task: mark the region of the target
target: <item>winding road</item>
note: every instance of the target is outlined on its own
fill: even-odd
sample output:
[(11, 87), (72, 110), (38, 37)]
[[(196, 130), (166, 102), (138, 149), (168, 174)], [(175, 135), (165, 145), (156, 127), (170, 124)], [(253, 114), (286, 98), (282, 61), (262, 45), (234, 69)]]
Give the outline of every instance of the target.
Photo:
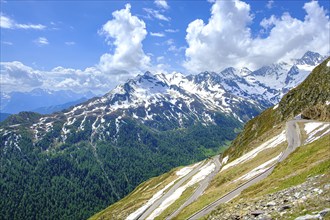
[[(309, 120), (299, 120), (291, 120), (286, 123), (286, 137), (288, 144), (287, 148), (283, 151), (281, 156), (275, 164), (270, 167), (262, 173), (254, 177), (223, 196), (192, 215), (187, 219), (193, 220), (198, 219), (208, 214), (221, 204), (228, 202), (240, 194), (243, 190), (260, 181), (266, 178), (273, 170), (277, 163), (282, 161), (292, 152), (301, 145), (300, 130), (297, 122), (305, 122)], [(220, 155), (213, 157), (212, 161), (215, 165), (215, 168), (213, 172), (207, 176), (204, 180), (200, 182), (198, 187), (190, 197), (176, 210), (168, 217), (167, 216), (166, 220), (170, 220), (176, 216), (186, 207), (200, 197), (208, 186), (211, 181), (214, 177), (220, 170), (221, 166), (220, 159)], [(179, 187), (196, 174), (200, 171), (200, 168), (206, 163), (201, 163), (195, 167), (186, 175), (177, 181), (161, 198), (156, 201), (134, 220), (140, 220), (147, 219), (150, 214), (162, 204), (162, 202), (172, 195)]]
[[(235, 189), (231, 191), (223, 196), (192, 215), (187, 219), (192, 220), (198, 219), (208, 214), (221, 204), (228, 202), (240, 194), (243, 190), (264, 179), (272, 172), (277, 163), (268, 168), (267, 170), (246, 182), (242, 184)], [(301, 122), (305, 122), (309, 120), (291, 120), (286, 123), (286, 137), (288, 145), (286, 149), (282, 154), (278, 161), (279, 162), (283, 161), (288, 155), (301, 145), (300, 132), (299, 125), (296, 123)]]
[[(148, 216), (157, 208), (162, 204), (162, 202), (172, 195), (172, 194), (188, 180), (200, 171), (200, 168), (206, 163), (201, 163), (197, 166), (191, 171), (172, 186), (169, 191), (165, 193), (162, 197), (155, 202), (139, 216), (135, 219), (141, 220), (144, 219), (148, 219)], [(214, 165), (215, 163), (215, 168), (213, 172), (209, 175), (202, 181), (201, 181), (200, 185), (195, 191), (191, 197), (176, 211), (180, 211), (185, 207), (197, 199), (204, 191), (207, 187), (209, 183), (213, 178), (216, 173), (220, 170), (221, 166), (219, 158), (220, 158), (220, 155), (218, 155), (212, 158)], [(171, 214), (172, 218), (173, 217), (179, 213), (177, 212)]]
[(139, 216), (137, 218), (138, 220), (147, 219), (148, 219), (147, 217), (157, 208), (158, 208), (161, 203), (167, 198), (173, 194), (181, 185), (198, 172), (201, 167), (202, 167), (203, 163), (200, 163), (199, 165), (195, 167), (195, 168), (182, 178), (170, 188), (170, 190), (165, 193), (161, 198), (156, 201), (147, 209)]
[(169, 220), (173, 218), (177, 215), (187, 206), (193, 202), (202, 195), (204, 191), (208, 186), (211, 181), (214, 177), (219, 171), (221, 167), (220, 159), (220, 155), (218, 155), (213, 158), (213, 161), (215, 165), (215, 170), (202, 181), (200, 182), (199, 186), (194, 192), (191, 197), (187, 199), (185, 203), (181, 205), (179, 209), (178, 209), (174, 212), (168, 217), (167, 216), (166, 220)]

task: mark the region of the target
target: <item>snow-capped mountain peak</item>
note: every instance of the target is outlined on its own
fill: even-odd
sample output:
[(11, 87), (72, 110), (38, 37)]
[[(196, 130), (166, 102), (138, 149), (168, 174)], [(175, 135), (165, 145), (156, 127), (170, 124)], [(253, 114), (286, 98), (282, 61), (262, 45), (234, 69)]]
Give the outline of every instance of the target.
[(79, 121), (82, 128), (86, 122), (85, 118), (90, 118), (96, 124), (103, 123), (103, 118), (110, 118), (114, 120), (116, 125), (124, 118), (130, 118), (156, 129), (164, 130), (188, 126), (196, 123), (209, 124), (215, 124), (219, 123), (219, 114), (223, 117), (231, 118), (243, 123), (255, 116), (262, 110), (272, 105), (277, 104), (281, 97), (290, 89), (296, 86), (306, 78), (309, 72), (300, 68), (300, 65), (292, 65), (283, 62), (263, 67), (253, 72), (246, 68), (240, 69), (228, 68), (219, 73), (211, 72), (203, 72), (199, 74), (186, 76), (182, 73), (176, 72), (169, 74), (158, 73), (154, 74), (147, 72), (129, 80), (125, 83), (120, 85), (102, 97), (93, 99), (64, 112), (67, 121), (63, 126), (63, 130), (67, 130), (72, 122), (73, 118)]
[(252, 73), (252, 71), (246, 67), (244, 67), (240, 70), (239, 74), (240, 72), (240, 76), (244, 77)]
[(308, 51), (301, 57), (303, 58), (297, 59), (295, 60), (295, 64), (298, 65), (304, 65), (315, 66), (322, 62), (325, 58), (324, 56), (320, 55), (321, 54), (314, 52)]

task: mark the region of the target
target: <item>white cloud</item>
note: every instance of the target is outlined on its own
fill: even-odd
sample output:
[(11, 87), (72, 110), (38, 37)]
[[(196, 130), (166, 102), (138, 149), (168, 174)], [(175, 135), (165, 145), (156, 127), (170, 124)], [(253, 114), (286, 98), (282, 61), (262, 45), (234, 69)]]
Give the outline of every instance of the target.
[(318, 1), (314, 1), (304, 4), (306, 15), (303, 21), (292, 17), (288, 13), (284, 13), (279, 19), (272, 15), (269, 19), (264, 19), (260, 24), (263, 28), (268, 29), (269, 35), (264, 38), (258, 37), (252, 37), (250, 27), (253, 17), (251, 14), (249, 5), (239, 0), (233, 0), (231, 1), (218, 1), (213, 4), (211, 11), (211, 17), (206, 25), (200, 18), (192, 22), (188, 25), (186, 39), (188, 46), (185, 52), (186, 58), (184, 65), (187, 69), (193, 72), (206, 71), (204, 70), (219, 71), (228, 66), (239, 67), (245, 66), (252, 69), (278, 61), (301, 56), (308, 50), (315, 51), (324, 54), (329, 53), (330, 25), (329, 18), (323, 8), (319, 6)]
[(150, 57), (145, 54), (142, 47), (142, 42), (145, 38), (147, 34), (145, 22), (137, 17), (132, 15), (130, 11), (131, 6), (127, 3), (126, 8), (112, 13), (113, 19), (104, 24), (102, 28), (99, 33), (105, 36), (108, 44), (114, 46), (114, 53), (112, 54), (107, 53), (102, 55), (98, 66), (103, 72), (120, 75), (124, 74), (128, 74), (128, 72), (132, 72), (147, 69), (150, 63)]
[(13, 45), (13, 43), (8, 41), (1, 41), (2, 44), (9, 45), (9, 46)]
[(157, 56), (157, 61), (158, 63), (164, 60), (164, 56), (159, 56), (158, 58)]
[(39, 46), (44, 46), (49, 44), (48, 39), (44, 37), (39, 37), (38, 39), (34, 40), (34, 43)]
[(268, 29), (274, 26), (276, 21), (277, 21), (277, 17), (276, 19), (275, 15), (273, 15), (268, 19), (263, 19), (260, 23), (260, 24), (264, 29)]
[(154, 2), (159, 8), (168, 9), (169, 9), (169, 7), (166, 0), (155, 0)]
[(165, 32), (171, 33), (175, 33), (179, 32), (179, 29), (166, 29)]
[[(27, 66), (22, 63), (17, 61), (11, 62), (1, 62), (1, 88), (3, 92), (20, 91), (28, 91), (35, 88), (42, 88), (55, 90), (68, 89), (79, 91), (92, 91), (95, 93), (104, 93), (109, 91), (120, 83), (137, 74), (150, 68), (153, 69), (150, 65), (150, 57), (143, 52), (142, 43), (147, 34), (145, 22), (130, 13), (130, 5), (128, 4), (124, 9), (113, 12), (113, 19), (105, 23), (98, 33), (106, 37), (106, 42), (114, 49), (112, 53), (103, 54), (100, 58), (99, 63), (92, 67), (87, 68), (83, 70), (78, 69), (66, 68), (60, 66), (49, 70), (40, 70)], [(41, 46), (49, 43), (45, 37), (41, 37), (33, 41)], [(73, 45), (75, 42), (64, 42), (68, 45)]]
[(46, 28), (47, 27), (41, 24), (21, 24), (16, 22), (10, 18), (2, 14), (1, 13), (0, 20), (0, 26), (1, 28), (10, 29), (30, 29), (41, 30)]
[(178, 48), (174, 45), (170, 45), (170, 47), (168, 49), (169, 51), (178, 53), (186, 49), (187, 48), (183, 46)]
[(270, 9), (273, 7), (274, 1), (275, 0), (269, 0), (266, 5), (267, 8)]
[(76, 43), (72, 41), (68, 41), (70, 42), (65, 42), (66, 45), (71, 46), (75, 45)]
[(35, 88), (40, 88), (56, 90), (69, 89), (77, 91), (93, 91), (96, 93), (105, 93), (112, 89), (117, 83), (122, 82), (123, 79), (117, 76), (113, 76), (105, 74), (95, 67), (91, 67), (84, 70), (60, 67), (57, 67), (50, 70), (37, 70), (22, 63), (17, 61), (0, 63), (1, 71), (1, 88), (3, 92), (20, 91), (29, 91)]
[(55, 90), (68, 89), (79, 91), (94, 91), (97, 93), (104, 93), (110, 90), (117, 81), (114, 81), (118, 78), (110, 75), (105, 74), (95, 67), (90, 67), (83, 70), (78, 69), (66, 68), (60, 66), (48, 71), (43, 71), (43, 77), (44, 75), (43, 84), (43, 88), (51, 88)]
[(170, 38), (172, 39), (168, 39), (166, 42), (165, 40), (165, 44), (169, 46), (174, 44), (174, 39)]
[(19, 29), (35, 29), (40, 30), (45, 28), (46, 26), (39, 24), (35, 25), (33, 24), (16, 24), (15, 27)]
[(164, 33), (150, 32), (151, 37), (152, 36), (159, 37), (165, 37), (165, 34)]
[(5, 16), (1, 15), (0, 18), (0, 27), (3, 28), (11, 29), (12, 28), (15, 26), (13, 21), (9, 18)]
[(166, 21), (170, 21), (170, 17), (167, 17), (157, 10), (156, 10), (149, 8), (143, 8), (143, 10), (148, 14), (149, 18), (150, 16), (160, 20)]
[(26, 66), (19, 62), (15, 61), (13, 62), (1, 62), (0, 64), (1, 70), (0, 68), (1, 78), (1, 85), (2, 91), (8, 92), (11, 91), (24, 91), (29, 90), (32, 88), (38, 87), (42, 85), (42, 81), (40, 72), (34, 70), (30, 67)]

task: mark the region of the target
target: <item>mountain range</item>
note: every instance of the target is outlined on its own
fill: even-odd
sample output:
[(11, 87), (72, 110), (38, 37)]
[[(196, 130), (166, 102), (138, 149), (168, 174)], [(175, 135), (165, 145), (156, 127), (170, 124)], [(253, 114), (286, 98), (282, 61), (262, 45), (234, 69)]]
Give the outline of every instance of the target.
[(23, 112), (11, 116), (1, 123), (0, 133), (1, 151), (1, 198), (0, 207), (2, 218), (6, 219), (15, 213), (15, 218), (31, 218), (70, 219), (85, 218), (123, 197), (133, 190), (137, 185), (151, 177), (159, 175), (177, 166), (190, 164), (224, 151), (242, 128), (244, 124), (265, 109), (277, 103), (286, 92), (295, 87), (305, 79), (311, 70), (325, 58), (316, 53), (308, 52), (301, 59), (266, 66), (254, 71), (243, 69), (228, 68), (219, 73), (209, 72), (186, 76), (180, 73), (164, 74), (154, 74), (147, 72), (127, 81), (103, 96), (93, 98), (85, 102), (53, 114), (43, 115), (31, 112)]
[(227, 150), (220, 155), (186, 166), (177, 167), (162, 175), (145, 181), (126, 197), (91, 217), (90, 219), (125, 219), (129, 220), (142, 219), (234, 219), (328, 219), (330, 215), (330, 210), (327, 203), (330, 191), (328, 181), (330, 174), (330, 153), (329, 149), (330, 133), (330, 57), (313, 70), (306, 80), (286, 94), (277, 105), (266, 110), (246, 124), (242, 131)]
[(74, 92), (70, 90), (62, 90), (56, 91), (43, 89), (37, 88), (39, 89), (34, 89), (28, 92), (17, 92), (15, 91), (7, 93), (2, 91), (0, 95), (1, 101), (0, 109), (1, 113), (17, 114), (22, 111), (32, 111), (45, 114), (53, 113), (55, 111), (62, 110), (71, 106), (72, 105), (80, 103), (95, 96), (92, 92), (78, 93)]

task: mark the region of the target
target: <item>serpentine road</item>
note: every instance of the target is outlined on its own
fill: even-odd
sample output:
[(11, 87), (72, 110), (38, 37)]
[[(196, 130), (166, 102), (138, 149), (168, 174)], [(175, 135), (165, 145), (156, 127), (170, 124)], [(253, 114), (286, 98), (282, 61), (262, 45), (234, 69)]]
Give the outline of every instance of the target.
[[(240, 194), (243, 190), (260, 181), (266, 178), (273, 170), (277, 163), (270, 167), (264, 172), (260, 174), (246, 182), (242, 184), (235, 189), (226, 194), (217, 200), (208, 205), (199, 211), (195, 213), (187, 219), (192, 220), (198, 219), (208, 214), (221, 204), (228, 202)], [(301, 145), (300, 132), (299, 125), (296, 123), (301, 122), (305, 122), (309, 120), (291, 120), (286, 123), (286, 137), (288, 144), (286, 149), (278, 160), (278, 162), (282, 161), (292, 152)]]
[(202, 167), (203, 163), (200, 163), (199, 165), (195, 167), (195, 168), (182, 178), (176, 183), (175, 183), (173, 187), (171, 187), (169, 191), (164, 194), (161, 198), (156, 201), (146, 210), (139, 216), (137, 218), (138, 220), (147, 219), (148, 219), (147, 217), (157, 208), (158, 208), (161, 203), (167, 198), (173, 194), (181, 185), (198, 172), (201, 167)]
[(187, 206), (193, 202), (199, 197), (200, 197), (208, 186), (211, 181), (214, 177), (219, 171), (221, 167), (220, 160), (220, 155), (218, 155), (213, 158), (213, 161), (215, 165), (215, 170), (202, 181), (200, 182), (199, 186), (194, 192), (191, 197), (188, 198), (185, 203), (181, 205), (179, 209), (178, 209), (174, 212), (168, 217), (167, 216), (166, 220), (169, 220), (173, 218), (177, 215)]
[[(148, 219), (148, 217), (155, 209), (159, 207), (163, 201), (172, 195), (179, 187), (193, 176), (198, 172), (200, 171), (200, 168), (206, 163), (201, 163), (197, 166), (185, 176), (172, 186), (168, 192), (163, 195), (160, 199), (155, 202), (146, 210), (139, 216), (136, 218), (139, 220), (144, 219)], [(209, 183), (213, 178), (216, 173), (220, 170), (221, 164), (220, 166), (220, 161), (219, 159), (220, 155), (216, 155), (218, 156), (213, 157), (213, 162), (215, 165), (215, 170), (203, 180), (200, 184), (200, 185), (194, 193), (193, 196), (188, 199), (185, 203), (186, 207), (188, 205), (200, 196), (207, 187)], [(180, 208), (181, 211), (185, 206), (182, 206)]]

